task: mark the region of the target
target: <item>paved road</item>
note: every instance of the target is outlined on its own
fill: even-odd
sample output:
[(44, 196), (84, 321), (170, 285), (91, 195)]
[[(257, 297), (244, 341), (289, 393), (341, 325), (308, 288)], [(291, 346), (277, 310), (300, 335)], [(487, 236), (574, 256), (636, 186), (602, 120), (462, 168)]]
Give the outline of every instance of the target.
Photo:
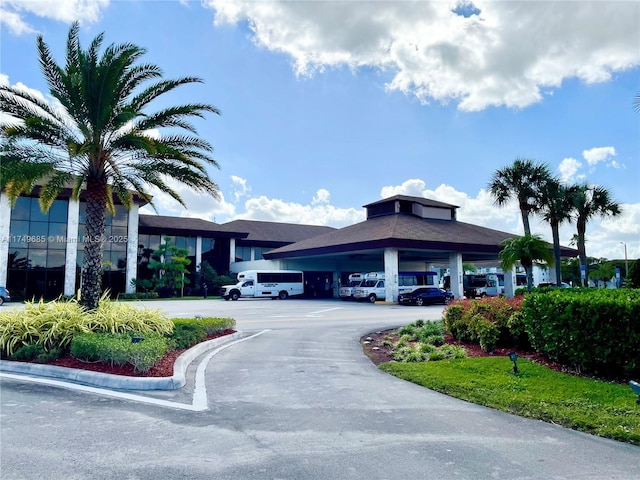
[[(209, 363), (205, 375), (208, 409), (197, 412), (139, 402), (136, 397), (120, 398), (0, 377), (1, 396), (0, 439), (1, 479), (213, 479), (220, 480), (267, 479), (315, 480), (346, 479), (632, 479), (640, 461), (640, 448), (517, 417), (459, 401), (387, 375), (376, 368), (363, 356), (358, 340), (362, 333), (408, 323), (418, 318), (433, 319), (440, 317), (441, 307), (414, 308), (385, 305), (354, 304), (337, 301), (246, 301), (157, 302), (146, 304), (167, 310), (173, 316), (210, 315), (234, 317), (246, 334), (268, 331), (221, 351)], [(188, 386), (179, 391), (138, 394), (172, 402), (186, 402), (193, 391)]]

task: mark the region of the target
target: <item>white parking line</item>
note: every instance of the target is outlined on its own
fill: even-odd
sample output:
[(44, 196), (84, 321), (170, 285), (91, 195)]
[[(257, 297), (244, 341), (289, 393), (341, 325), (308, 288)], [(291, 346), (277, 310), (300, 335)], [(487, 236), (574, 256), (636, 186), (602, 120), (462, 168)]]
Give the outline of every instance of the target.
[(203, 411), (208, 409), (208, 403), (206, 394), (205, 375), (206, 368), (211, 358), (226, 348), (247, 340), (252, 339), (271, 330), (264, 330), (255, 334), (223, 345), (207, 354), (205, 358), (199, 363), (196, 372), (196, 378), (193, 396), (192, 404), (187, 404), (154, 398), (135, 394), (76, 384), (59, 380), (27, 376), (16, 374), (0, 372), (0, 377), (53, 386), (87, 393), (91, 393), (105, 396), (165, 407), (191, 411)]
[(336, 310), (340, 310), (344, 308), (342, 307), (333, 307), (335, 308), (330, 308), (322, 310), (314, 311), (316, 312), (311, 312), (305, 316), (313, 316)]

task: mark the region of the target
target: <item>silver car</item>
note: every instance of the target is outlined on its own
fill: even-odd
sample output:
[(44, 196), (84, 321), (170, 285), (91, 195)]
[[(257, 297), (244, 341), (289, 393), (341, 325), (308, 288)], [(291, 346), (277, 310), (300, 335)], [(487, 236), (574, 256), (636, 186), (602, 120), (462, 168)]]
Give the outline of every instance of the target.
[(7, 302), (11, 300), (10, 293), (5, 287), (0, 286), (0, 306), (5, 302)]

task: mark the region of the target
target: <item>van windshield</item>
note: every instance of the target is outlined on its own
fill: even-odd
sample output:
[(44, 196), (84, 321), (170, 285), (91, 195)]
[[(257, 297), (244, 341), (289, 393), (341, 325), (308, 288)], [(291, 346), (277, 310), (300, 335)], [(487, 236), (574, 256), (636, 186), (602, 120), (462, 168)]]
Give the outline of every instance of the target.
[(374, 287), (376, 285), (377, 281), (378, 280), (368, 280), (364, 282), (363, 286), (366, 287)]

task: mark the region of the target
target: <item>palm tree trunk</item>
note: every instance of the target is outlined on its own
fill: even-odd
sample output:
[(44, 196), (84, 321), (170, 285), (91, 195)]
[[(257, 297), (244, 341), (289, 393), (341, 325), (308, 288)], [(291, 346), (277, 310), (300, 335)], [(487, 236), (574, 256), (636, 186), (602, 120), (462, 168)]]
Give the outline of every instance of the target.
[(524, 230), (525, 235), (530, 235), (531, 233), (530, 228), (529, 215), (529, 211), (527, 207), (521, 204), (520, 206), (521, 214)]
[[(581, 267), (584, 266), (584, 275), (583, 286), (588, 287), (588, 269), (586, 253), (586, 242), (585, 238), (586, 226), (586, 222), (578, 220), (577, 225), (577, 229), (578, 237), (577, 246), (580, 263)], [(581, 276), (582, 274), (582, 268), (581, 270)]]
[(105, 214), (107, 194), (107, 182), (99, 179), (88, 179), (86, 193), (87, 197), (86, 206), (86, 237), (84, 241), (84, 250), (85, 258), (82, 273), (82, 286), (80, 304), (91, 310), (96, 310), (101, 293), (102, 277), (102, 249), (104, 241), (105, 225)]
[(561, 256), (559, 234), (559, 225), (557, 221), (552, 221), (551, 224), (553, 244), (554, 258), (555, 262), (556, 282), (556, 286), (561, 286), (562, 281), (561, 266)]

